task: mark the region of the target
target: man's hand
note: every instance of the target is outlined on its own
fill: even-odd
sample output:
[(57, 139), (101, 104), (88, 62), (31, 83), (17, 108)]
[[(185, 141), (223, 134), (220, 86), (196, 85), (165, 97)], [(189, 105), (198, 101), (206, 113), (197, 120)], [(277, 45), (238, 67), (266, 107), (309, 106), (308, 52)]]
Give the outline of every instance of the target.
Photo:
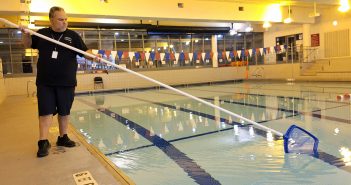
[(24, 34), (26, 34), (26, 35), (30, 33), (26, 30), (29, 29), (27, 27), (23, 25), (19, 25), (18, 29)]
[(101, 54), (95, 54), (95, 57), (93, 58), (93, 62), (101, 62), (102, 56)]
[(32, 41), (30, 37), (30, 33), (28, 32), (28, 28), (25, 26), (21, 25), (20, 24), (18, 28), (22, 33), (22, 42), (25, 48), (30, 48), (32, 43)]

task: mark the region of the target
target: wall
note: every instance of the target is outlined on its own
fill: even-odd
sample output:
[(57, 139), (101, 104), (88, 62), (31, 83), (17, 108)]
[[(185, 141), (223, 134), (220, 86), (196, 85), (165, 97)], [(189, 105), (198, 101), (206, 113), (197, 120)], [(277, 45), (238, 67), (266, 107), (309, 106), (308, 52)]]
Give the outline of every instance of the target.
[(249, 69), (249, 79), (266, 80), (285, 80), (293, 78), (295, 79), (300, 77), (300, 65), (298, 64), (278, 64), (276, 65), (268, 65), (250, 66)]
[[(225, 67), (221, 68), (208, 68), (194, 69), (172, 70), (148, 71), (139, 72), (144, 75), (157, 80), (168, 85), (176, 85), (196, 83), (215, 81), (223, 81), (241, 79), (245, 78), (245, 68), (241, 67)], [(158, 85), (140, 78), (140, 77), (124, 72), (94, 74), (77, 74), (78, 85), (76, 89), (78, 91), (90, 91), (94, 89), (93, 79), (95, 76), (99, 76), (103, 77), (105, 89), (117, 89), (132, 88), (153, 87)], [(9, 96), (12, 95), (27, 95), (27, 83), (28, 85), (28, 90), (30, 97), (36, 89), (34, 82), (36, 77), (17, 77), (15, 78), (6, 78), (5, 82), (6, 92)]]
[[(293, 79), (297, 81), (351, 81), (350, 71), (346, 71), (332, 72), (328, 71), (319, 73), (315, 76), (300, 76), (300, 64), (288, 64), (266, 65), (249, 66), (248, 72), (245, 67), (228, 67), (210, 68), (194, 69), (172, 70), (148, 71), (139, 72), (144, 75), (157, 80), (168, 85), (178, 85), (208, 82), (235, 80), (241, 79), (258, 80), (284, 80)], [(93, 80), (95, 76), (99, 76), (103, 77), (105, 89), (119, 89), (132, 88), (153, 87), (160, 86), (158, 85), (131, 74), (124, 72), (115, 72), (117, 73), (85, 74), (78, 74), (77, 77), (78, 81), (77, 92), (84, 91), (90, 91), (94, 90)], [(4, 83), (0, 83), (0, 100), (5, 98), (6, 96), (19, 95), (27, 95), (27, 83), (29, 96), (32, 96), (36, 89), (34, 82), (36, 77), (15, 77), (13, 78), (5, 78)], [(345, 60), (341, 61), (338, 59), (336, 60), (332, 60), (333, 67), (339, 69), (337, 66), (342, 64), (342, 66), (349, 65), (345, 63)], [(351, 60), (350, 56), (347, 60), (347, 62)]]
[[(324, 36), (325, 32), (329, 32), (348, 29), (351, 31), (351, 10), (347, 13), (341, 13), (336, 10), (337, 7), (333, 8), (327, 9), (321, 12), (321, 17), (318, 18), (318, 20), (317, 24), (315, 24), (311, 25), (311, 34), (318, 33), (320, 34), (320, 43), (321, 45), (319, 50), (319, 54), (320, 58), (324, 58)], [(337, 26), (333, 26), (332, 23), (335, 20), (339, 21)], [(351, 45), (351, 37), (349, 37), (349, 42)], [(350, 48), (350, 54), (351, 52), (351, 46)]]
[[(325, 58), (324, 51), (325, 47), (324, 46), (324, 32), (330, 32), (339, 30), (350, 29), (351, 31), (351, 10), (347, 13), (341, 13), (337, 11), (337, 6), (331, 8), (317, 9), (321, 16), (315, 18), (315, 23), (310, 25), (310, 33), (313, 34), (319, 33), (320, 37), (320, 44), (318, 52), (319, 58)], [(271, 28), (264, 32), (264, 47), (268, 47), (276, 45), (275, 37), (277, 37), (295, 34), (299, 33), (303, 33), (303, 28), (302, 24), (296, 24), (292, 23), (290, 24), (273, 24)], [(332, 23), (335, 20), (339, 21), (337, 26), (333, 26)], [(310, 37), (310, 35), (303, 35), (303, 37)], [(351, 37), (349, 37), (350, 43), (351, 45)], [(351, 46), (350, 49), (351, 51)]]

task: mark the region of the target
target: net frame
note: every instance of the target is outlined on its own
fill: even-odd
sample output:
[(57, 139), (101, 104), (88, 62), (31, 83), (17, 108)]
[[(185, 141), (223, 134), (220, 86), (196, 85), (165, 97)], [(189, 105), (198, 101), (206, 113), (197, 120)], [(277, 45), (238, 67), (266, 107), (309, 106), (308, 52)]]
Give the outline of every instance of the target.
[(313, 145), (312, 150), (309, 152), (304, 152), (302, 151), (298, 153), (305, 154), (311, 154), (314, 156), (318, 156), (318, 149), (319, 139), (315, 136), (306, 130), (296, 125), (291, 125), (286, 132), (283, 137), (284, 141), (284, 149), (285, 153), (291, 153), (293, 152), (289, 151), (289, 145), (295, 141), (290, 138), (292, 137), (290, 137), (294, 130), (297, 129), (305, 134), (306, 134), (311, 138), (312, 138), (314, 142)]

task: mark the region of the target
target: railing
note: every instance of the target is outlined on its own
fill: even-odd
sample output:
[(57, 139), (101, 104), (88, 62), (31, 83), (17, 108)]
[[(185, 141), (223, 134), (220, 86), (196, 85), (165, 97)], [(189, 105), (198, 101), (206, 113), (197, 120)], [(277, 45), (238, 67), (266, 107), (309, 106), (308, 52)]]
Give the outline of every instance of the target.
[(36, 94), (36, 93), (35, 89), (31, 94), (30, 91), (29, 92), (30, 87), (29, 89), (30, 84), (35, 84), (33, 80), (28, 80), (27, 83), (27, 97), (30, 97), (30, 93), (32, 96), (33, 98)]
[(306, 48), (306, 46), (302, 48), (302, 52), (300, 52), (303, 57), (299, 57), (303, 59), (301, 62), (304, 63), (309, 63), (313, 62), (312, 63), (316, 61), (317, 58), (318, 60), (318, 52), (319, 48), (317, 47), (313, 47), (307, 46)]
[(319, 48), (317, 47), (312, 47), (306, 46), (308, 47), (304, 47), (299, 50), (303, 52), (299, 52), (301, 55), (300, 59), (303, 59), (301, 60), (300, 61), (300, 74), (304, 74), (316, 64), (316, 60), (317, 60), (319, 56), (318, 57), (318, 52)]

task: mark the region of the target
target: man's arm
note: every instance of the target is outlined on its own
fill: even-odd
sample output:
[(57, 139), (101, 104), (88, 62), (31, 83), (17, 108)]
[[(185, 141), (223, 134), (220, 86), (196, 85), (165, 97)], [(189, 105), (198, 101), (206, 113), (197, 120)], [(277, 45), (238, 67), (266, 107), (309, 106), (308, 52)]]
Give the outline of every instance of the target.
[(93, 54), (92, 49), (88, 49), (90, 50), (85, 51), (90, 54), (95, 55), (95, 57), (93, 58), (86, 55), (83, 57), (85, 58), (92, 61), (96, 62), (100, 62), (102, 56), (99, 54)]
[(32, 44), (32, 39), (30, 33), (25, 30), (26, 28), (23, 26), (19, 26), (19, 29), (22, 33), (22, 42), (25, 48), (30, 48)]

